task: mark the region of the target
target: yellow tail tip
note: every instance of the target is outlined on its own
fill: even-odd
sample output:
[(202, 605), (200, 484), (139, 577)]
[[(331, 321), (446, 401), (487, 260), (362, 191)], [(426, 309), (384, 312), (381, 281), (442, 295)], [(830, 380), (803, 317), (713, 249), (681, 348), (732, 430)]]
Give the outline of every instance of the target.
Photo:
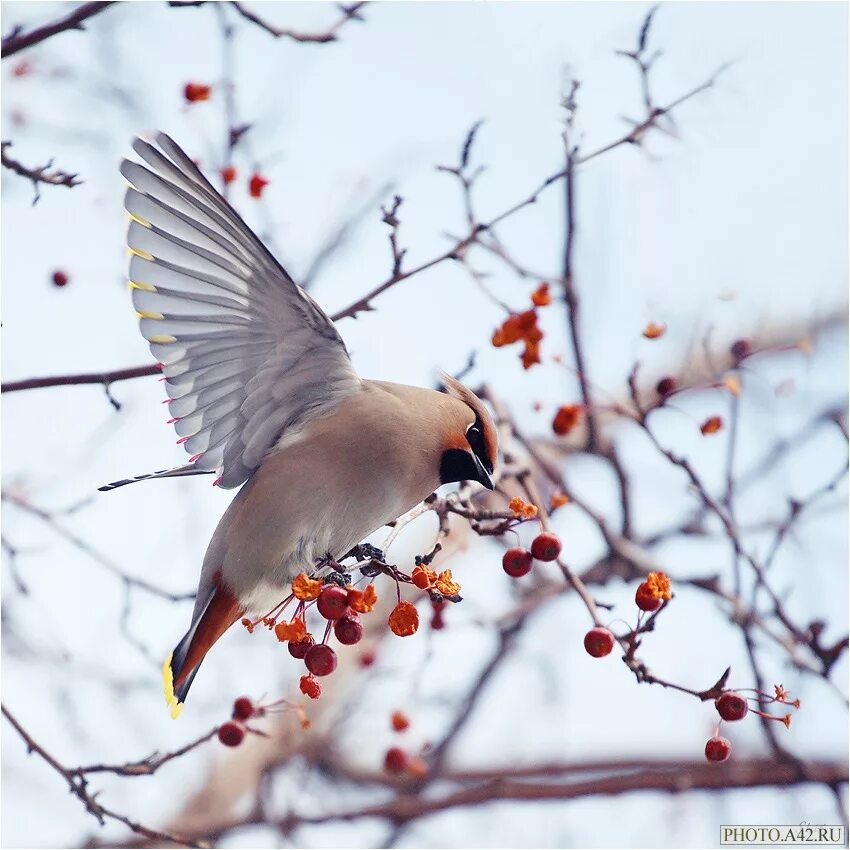
[(178, 699), (174, 692), (173, 679), (173, 675), (171, 665), (173, 653), (170, 653), (166, 659), (162, 667), (163, 686), (165, 699), (170, 711), (171, 719), (177, 719), (182, 711), (183, 705)]

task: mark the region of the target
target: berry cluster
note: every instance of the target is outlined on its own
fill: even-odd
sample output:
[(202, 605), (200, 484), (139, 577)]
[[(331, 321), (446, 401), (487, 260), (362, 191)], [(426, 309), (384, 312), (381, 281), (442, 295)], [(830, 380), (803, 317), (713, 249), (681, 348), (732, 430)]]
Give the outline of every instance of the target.
[(279, 700), (266, 705), (260, 705), (256, 703), (248, 696), (241, 696), (234, 701), (231, 718), (219, 726), (215, 733), (222, 744), (229, 747), (239, 746), (244, 740), (248, 733), (264, 736), (263, 732), (248, 725), (248, 720), (261, 718), (271, 713), (294, 712), (299, 718), (302, 728), (307, 729), (311, 725), (302, 708), (285, 700)]
[(530, 551), (520, 546), (509, 548), (503, 555), (502, 564), (504, 571), (513, 578), (517, 578), (527, 575), (531, 570), (533, 560), (548, 562), (556, 560), (561, 552), (562, 545), (558, 536), (551, 532), (542, 532), (536, 536), (532, 542)]
[[(307, 672), (300, 680), (300, 692), (312, 699), (320, 698), (322, 691), (319, 679), (334, 672), (338, 664), (337, 652), (329, 644), (332, 637), (344, 647), (359, 644), (365, 632), (359, 616), (373, 611), (378, 599), (374, 584), (370, 583), (361, 590), (349, 584), (349, 576), (341, 572), (331, 572), (323, 578), (312, 578), (302, 571), (292, 582), (290, 594), (263, 617), (257, 619), (243, 618), (242, 625), (251, 633), (259, 623), (273, 631), (280, 642), (286, 643), (290, 656), (304, 662)], [(437, 573), (428, 567), (426, 558), (419, 558), (411, 577), (382, 564), (375, 570), (364, 567), (360, 570), (366, 575), (376, 575), (380, 572), (387, 572), (398, 582), (404, 581), (428, 592), (434, 609), (433, 627), (443, 627), (442, 610), (447, 601), (460, 601), (460, 585), (454, 581), (450, 569)], [(388, 616), (389, 629), (398, 636), (404, 637), (417, 633), (419, 626), (419, 611), (413, 603), (401, 599)], [(318, 640), (307, 630), (307, 611), (312, 608), (323, 620), (322, 638)], [(285, 610), (293, 602), (297, 602), (291, 620), (281, 619)], [(374, 659), (374, 655), (367, 652), (361, 657), (361, 664), (368, 666)]]
[[(715, 701), (715, 707), (722, 721), (733, 722), (743, 720), (750, 712), (763, 718), (780, 722), (789, 728), (793, 716), (789, 713), (780, 716), (765, 712), (760, 708), (772, 704), (779, 704), (789, 706), (795, 709), (800, 709), (800, 700), (790, 700), (789, 694), (782, 685), (776, 685), (772, 696), (752, 688), (753, 697), (747, 698), (732, 690), (724, 691)], [(719, 763), (726, 761), (731, 756), (732, 744), (727, 738), (720, 736), (720, 720), (714, 734), (705, 744), (705, 755), (707, 760)], [(749, 700), (755, 701), (759, 708), (750, 708)]]
[[(595, 626), (584, 635), (584, 648), (589, 655), (595, 658), (601, 658), (610, 654), (619, 640), (625, 651), (624, 659), (628, 659), (636, 646), (638, 636), (653, 626), (652, 621), (665, 603), (672, 599), (670, 579), (662, 572), (651, 572), (638, 587), (635, 594), (635, 602), (639, 610), (637, 624), (632, 630), (618, 638), (605, 626)], [(735, 722), (741, 720), (751, 712), (769, 720), (776, 720), (790, 727), (791, 715), (778, 716), (767, 713), (758, 708), (751, 708), (747, 698), (733, 690), (725, 690), (715, 699), (715, 707), (722, 721)], [(732, 745), (728, 739), (720, 736), (719, 722), (715, 734), (705, 744), (705, 756), (707, 760), (718, 763), (726, 761), (731, 755)], [(780, 685), (776, 685), (772, 696), (756, 690), (752, 698), (761, 706), (778, 703), (799, 709), (800, 700), (790, 700), (788, 692)], [(646, 613), (651, 615), (648, 621), (642, 622)]]
[(494, 347), (501, 347), (519, 342), (524, 344), (521, 360), (524, 369), (529, 369), (533, 364), (541, 363), (540, 354), (540, 343), (545, 335), (538, 325), (537, 308), (549, 305), (551, 301), (548, 283), (544, 282), (531, 294), (532, 308), (520, 313), (511, 313), (494, 333), (491, 342)]

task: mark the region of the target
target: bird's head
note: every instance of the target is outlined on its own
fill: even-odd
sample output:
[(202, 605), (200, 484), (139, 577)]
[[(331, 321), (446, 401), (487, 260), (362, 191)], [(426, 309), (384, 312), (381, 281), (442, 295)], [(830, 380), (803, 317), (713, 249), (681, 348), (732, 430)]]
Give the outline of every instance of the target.
[(444, 374), (443, 379), (446, 392), (451, 399), (451, 415), (447, 418), (443, 449), (440, 461), (440, 483), (445, 484), (465, 480), (473, 480), (492, 490), (494, 486), (492, 476), (496, 464), (498, 451), (498, 439), (496, 427), (486, 407), (474, 393), (454, 378)]

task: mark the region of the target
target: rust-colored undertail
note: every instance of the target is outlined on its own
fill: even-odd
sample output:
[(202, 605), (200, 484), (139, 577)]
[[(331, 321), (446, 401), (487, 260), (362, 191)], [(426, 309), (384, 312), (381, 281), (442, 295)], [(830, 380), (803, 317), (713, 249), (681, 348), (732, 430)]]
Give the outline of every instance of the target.
[(214, 644), (235, 621), (243, 615), (244, 610), (234, 595), (224, 585), (218, 585), (213, 590), (206, 605), (199, 616), (193, 622), (189, 630), (163, 664), (163, 677), (165, 696), (173, 718), (178, 716), (193, 680), (206, 654)]

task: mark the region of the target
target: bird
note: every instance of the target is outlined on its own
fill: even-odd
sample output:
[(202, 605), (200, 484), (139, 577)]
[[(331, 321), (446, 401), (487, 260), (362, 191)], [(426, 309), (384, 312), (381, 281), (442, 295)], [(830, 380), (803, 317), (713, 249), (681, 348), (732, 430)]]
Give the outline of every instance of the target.
[(98, 489), (108, 491), (143, 480), (214, 474), (214, 485), (226, 489), (240, 488), (216, 527), (203, 559), (191, 624), (162, 666), (166, 699), (173, 717), (178, 716), (203, 659), (228, 628), (247, 613), (266, 611), (286, 596), (292, 578), (324, 561), (340, 559), (372, 533), (403, 515), (445, 484), (472, 480), (491, 490), (498, 454), (498, 433), (488, 409), (468, 387), (443, 373), (443, 391), (359, 377), (335, 325), (311, 296), (301, 288), (178, 144), (166, 133), (157, 133), (151, 142), (136, 137), (131, 146), (142, 162), (124, 158), (119, 169), (128, 183), (124, 206), (128, 213), (129, 285), (141, 332), (161, 367), (171, 419), (182, 446), (191, 456), (185, 465), (117, 481)]

